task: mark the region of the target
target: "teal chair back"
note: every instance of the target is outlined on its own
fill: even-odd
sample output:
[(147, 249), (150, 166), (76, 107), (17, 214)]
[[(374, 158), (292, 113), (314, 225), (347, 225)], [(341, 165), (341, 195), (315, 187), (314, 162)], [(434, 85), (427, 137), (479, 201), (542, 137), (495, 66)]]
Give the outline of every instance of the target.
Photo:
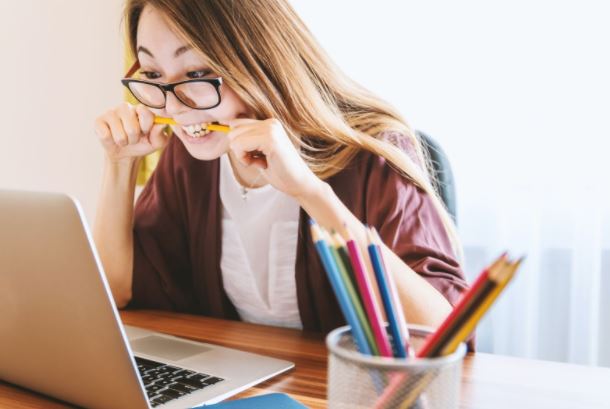
[(457, 224), (457, 208), (454, 177), (449, 160), (446, 154), (437, 142), (426, 134), (420, 131), (415, 131), (420, 139), (422, 145), (426, 151), (431, 162), (435, 181), (434, 186), (449, 213)]

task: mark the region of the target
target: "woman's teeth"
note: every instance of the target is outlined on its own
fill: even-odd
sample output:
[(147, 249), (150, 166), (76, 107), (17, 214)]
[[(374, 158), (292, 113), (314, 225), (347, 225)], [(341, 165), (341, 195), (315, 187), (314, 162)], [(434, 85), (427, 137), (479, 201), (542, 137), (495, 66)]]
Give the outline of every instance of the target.
[(182, 128), (188, 136), (195, 138), (199, 138), (205, 136), (211, 132), (206, 128), (206, 124), (196, 124), (194, 125), (182, 126)]

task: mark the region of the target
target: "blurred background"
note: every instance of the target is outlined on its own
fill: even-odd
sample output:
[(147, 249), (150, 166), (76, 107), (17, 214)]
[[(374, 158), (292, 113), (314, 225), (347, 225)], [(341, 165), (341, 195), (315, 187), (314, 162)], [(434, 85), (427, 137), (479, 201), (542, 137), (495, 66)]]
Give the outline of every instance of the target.
[[(486, 264), (505, 249), (515, 256), (528, 256), (515, 281), (477, 331), (479, 351), (610, 367), (610, 120), (610, 3), (601, 0), (559, 1), (544, 0), (486, 1), (350, 1), (290, 0), (322, 45), (346, 73), (396, 106), (414, 128), (426, 132), (442, 145), (452, 164), (456, 180), (459, 230), (465, 250), (467, 275), (471, 281)], [(63, 191), (79, 198), (90, 221), (94, 219), (103, 155), (92, 129), (95, 117), (121, 101), (124, 52), (121, 27), (122, 0), (23, 0), (19, 2), (0, 0), (0, 33), (2, 97), (0, 105), (2, 124), (0, 158), (0, 188)]]

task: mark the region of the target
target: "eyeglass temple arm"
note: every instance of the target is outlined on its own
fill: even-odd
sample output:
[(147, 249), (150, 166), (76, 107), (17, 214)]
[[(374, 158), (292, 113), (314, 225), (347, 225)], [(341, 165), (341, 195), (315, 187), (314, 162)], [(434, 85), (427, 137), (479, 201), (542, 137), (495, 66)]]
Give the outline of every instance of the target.
[(125, 75), (124, 79), (125, 78), (130, 78), (140, 67), (139, 59), (138, 61), (137, 59)]

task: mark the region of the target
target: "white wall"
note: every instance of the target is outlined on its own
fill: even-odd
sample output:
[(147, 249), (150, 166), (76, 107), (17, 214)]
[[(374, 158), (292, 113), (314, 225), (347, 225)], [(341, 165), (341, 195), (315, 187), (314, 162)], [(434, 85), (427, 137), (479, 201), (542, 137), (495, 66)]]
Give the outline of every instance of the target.
[(61, 191), (71, 193), (81, 200), (90, 221), (93, 217), (101, 175), (102, 151), (95, 137), (93, 126), (95, 117), (106, 109), (121, 101), (122, 92), (119, 80), (122, 74), (122, 37), (119, 31), (122, 0), (85, 1), (79, 0), (0, 0), (0, 50), (1, 54), (0, 77), (2, 84), (0, 107), (1, 132), (0, 165), (0, 188)]
[[(485, 193), (480, 184), (502, 182), (528, 184), (532, 176), (547, 183), (563, 183), (556, 175), (573, 180), (598, 169), (593, 160), (579, 162), (585, 169), (575, 171), (568, 165), (582, 156), (604, 162), (610, 142), (610, 3), (606, 1), (575, 1), (530, 0), (500, 1), (470, 0), (463, 1), (435, 0), (396, 1), (392, 0), (361, 1), (347, 0), (292, 0), (291, 2), (329, 53), (347, 73), (397, 106), (414, 127), (425, 131), (441, 142), (452, 158), (461, 189), (469, 195)], [(503, 172), (501, 181), (495, 172), (480, 172), (486, 168), (496, 168), (510, 165), (511, 173)], [(499, 158), (492, 152), (502, 149)], [(519, 158), (517, 167), (512, 161)]]

